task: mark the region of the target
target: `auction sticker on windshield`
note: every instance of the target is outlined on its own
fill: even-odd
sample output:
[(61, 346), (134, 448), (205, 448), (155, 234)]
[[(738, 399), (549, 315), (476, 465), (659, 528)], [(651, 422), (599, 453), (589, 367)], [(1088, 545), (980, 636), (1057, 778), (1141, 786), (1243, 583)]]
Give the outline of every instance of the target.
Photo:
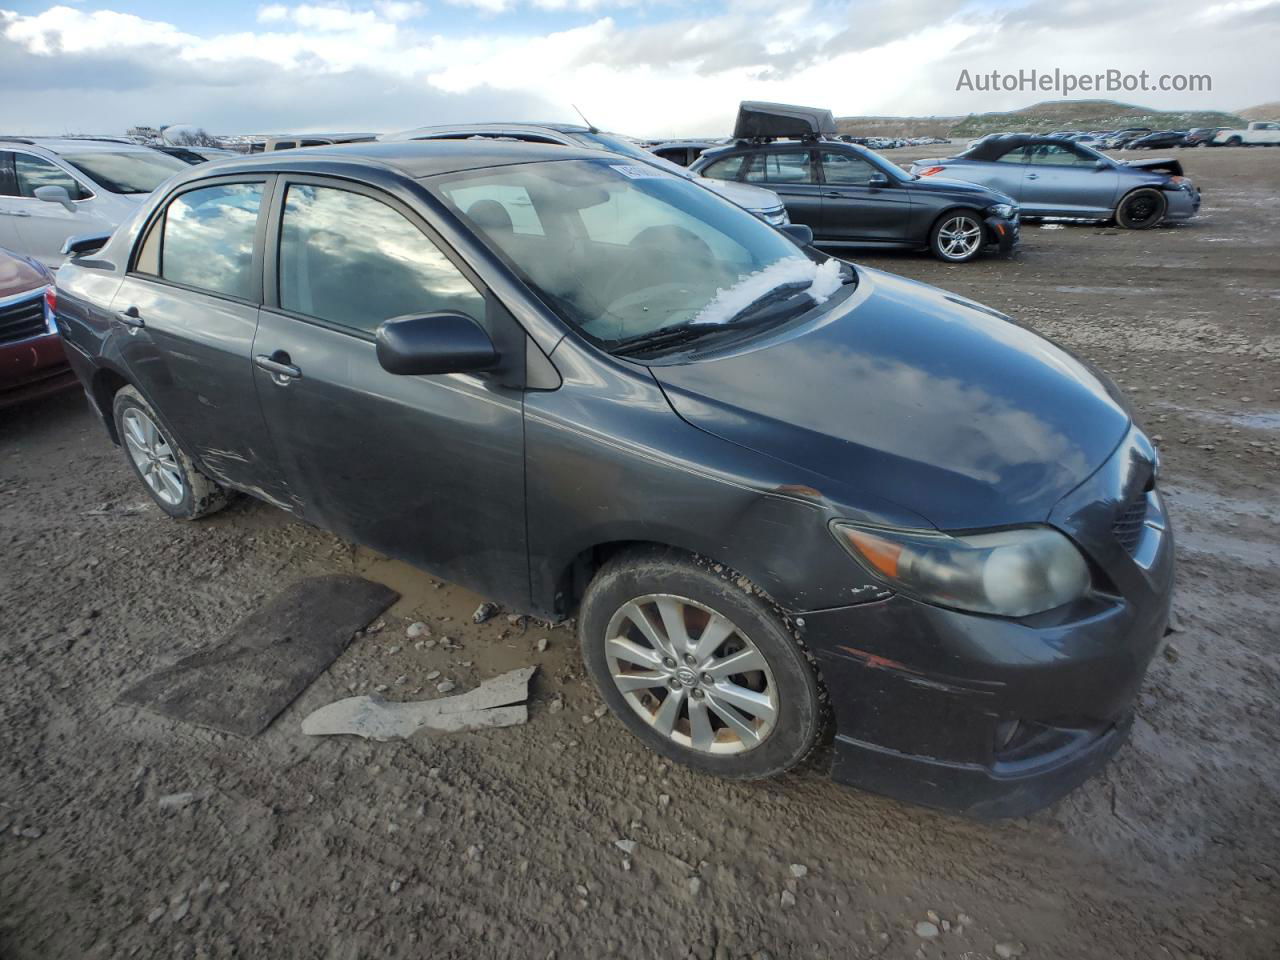
[(656, 168), (642, 165), (618, 165), (610, 164), (611, 169), (615, 170), (632, 179), (666, 178), (671, 175)]

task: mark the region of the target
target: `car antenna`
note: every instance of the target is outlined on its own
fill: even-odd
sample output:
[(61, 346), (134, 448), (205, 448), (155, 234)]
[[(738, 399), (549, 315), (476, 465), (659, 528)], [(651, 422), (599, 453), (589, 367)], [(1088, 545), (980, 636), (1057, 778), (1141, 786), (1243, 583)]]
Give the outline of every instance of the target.
[(580, 109), (575, 104), (570, 104), (579, 115), (586, 125), (589, 133), (596, 134), (600, 131), (588, 120)]

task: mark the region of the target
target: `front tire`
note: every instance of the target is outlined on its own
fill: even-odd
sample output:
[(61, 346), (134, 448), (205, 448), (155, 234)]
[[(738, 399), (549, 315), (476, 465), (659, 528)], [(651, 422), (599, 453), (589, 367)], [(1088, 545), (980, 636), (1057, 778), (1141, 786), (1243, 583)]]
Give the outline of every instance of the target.
[(675, 551), (656, 550), (617, 556), (602, 567), (588, 587), (579, 612), (579, 635), (585, 663), (607, 705), (635, 736), (659, 754), (699, 771), (731, 779), (760, 779), (778, 775), (801, 762), (817, 742), (823, 716), (818, 681), (806, 655), (775, 609), (741, 578), (713, 568), (710, 563)]
[(1117, 225), (1127, 229), (1149, 229), (1158, 225), (1163, 219), (1167, 210), (1167, 200), (1160, 190), (1144, 187), (1133, 191), (1124, 197), (1117, 207), (1115, 217)]
[(125, 385), (116, 393), (113, 402), (113, 415), (117, 433), (130, 466), (157, 505), (169, 516), (180, 519), (198, 519), (222, 509), (229, 499), (226, 490), (201, 473), (171, 435), (154, 410), (134, 387)]
[(984, 227), (977, 215), (967, 211), (952, 211), (941, 216), (930, 231), (929, 242), (930, 250), (937, 259), (951, 263), (963, 263), (976, 259), (985, 241)]

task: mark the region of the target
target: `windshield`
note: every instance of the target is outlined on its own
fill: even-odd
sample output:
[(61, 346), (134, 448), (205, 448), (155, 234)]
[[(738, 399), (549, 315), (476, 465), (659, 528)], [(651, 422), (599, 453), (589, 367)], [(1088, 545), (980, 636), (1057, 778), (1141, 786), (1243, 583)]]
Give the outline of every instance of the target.
[(80, 170), (109, 192), (120, 194), (148, 194), (175, 173), (187, 169), (188, 165), (176, 157), (157, 151), (103, 151), (71, 154), (64, 154), (62, 158)]
[(608, 160), (576, 160), (513, 165), (431, 179), (425, 182), (566, 321), (606, 348), (677, 330), (698, 335), (744, 321), (757, 306), (766, 309), (770, 318), (798, 315), (826, 299), (850, 276), (838, 260), (811, 259), (794, 242), (745, 211), (690, 182), (648, 166)]
[(624, 138), (614, 135), (599, 132), (581, 131), (576, 134), (587, 146), (591, 146), (644, 162), (686, 179), (693, 179), (693, 175), (685, 168), (655, 154)]

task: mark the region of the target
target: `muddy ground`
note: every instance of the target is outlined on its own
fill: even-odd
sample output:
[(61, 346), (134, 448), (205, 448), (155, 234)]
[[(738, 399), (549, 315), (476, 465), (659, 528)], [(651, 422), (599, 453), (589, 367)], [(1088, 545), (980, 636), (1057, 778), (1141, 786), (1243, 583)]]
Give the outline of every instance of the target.
[[(263, 503), (243, 499), (204, 523), (178, 524), (153, 507), (78, 395), (0, 413), (0, 958), (291, 957), (966, 958), (1273, 958), (1280, 955), (1280, 522), (1280, 150), (1217, 149), (1179, 154), (1205, 191), (1205, 214), (1191, 225), (1134, 233), (1092, 226), (1028, 227), (1019, 258), (948, 267), (918, 255), (866, 256), (861, 261), (946, 287), (1004, 310), (1105, 368), (1128, 388), (1164, 455), (1166, 488), (1179, 533), (1178, 635), (1150, 670), (1132, 740), (1104, 773), (1052, 808), (1029, 818), (985, 826), (832, 785), (818, 763), (777, 782), (729, 785), (662, 764), (598, 708), (569, 630), (496, 618), (479, 627), (469, 621), (479, 598), (310, 528)], [(129, 684), (217, 640), (245, 613), (298, 577), (347, 570), (386, 582), (404, 594), (379, 632), (362, 637), (262, 736), (246, 741), (175, 723), (118, 701)], [(325, 702), (386, 684), (389, 697), (436, 696), (430, 671), (465, 685), (528, 662), (541, 664), (527, 726), (388, 743), (303, 737), (300, 718)], [(416, 649), (404, 627), (419, 618), (462, 649)], [(931, 910), (947, 930), (928, 942), (913, 930)], [(629, 856), (614, 841), (636, 841)]]

